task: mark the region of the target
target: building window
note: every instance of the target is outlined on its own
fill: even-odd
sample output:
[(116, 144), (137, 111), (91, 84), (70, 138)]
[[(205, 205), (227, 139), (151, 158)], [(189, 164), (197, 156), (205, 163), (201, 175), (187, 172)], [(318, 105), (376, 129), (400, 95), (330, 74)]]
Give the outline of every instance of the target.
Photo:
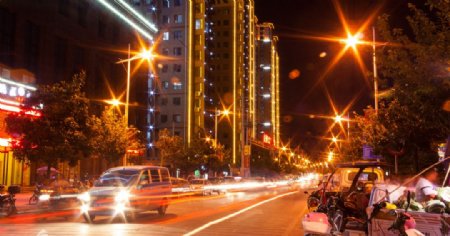
[(169, 90), (169, 82), (167, 81), (163, 81), (163, 88), (167, 90), (168, 88)]
[(173, 71), (175, 72), (179, 72), (177, 73), (181, 72), (182, 68), (182, 65), (180, 64), (174, 64), (173, 67)]
[(194, 76), (197, 77), (202, 77), (203, 73), (202, 72), (202, 67), (198, 66), (196, 66), (194, 72)]
[(179, 30), (177, 30), (173, 32), (173, 38), (176, 40), (182, 40), (182, 32)]
[(173, 50), (173, 55), (177, 56), (181, 56), (182, 54), (182, 48), (180, 47), (174, 47)]
[(201, 14), (202, 12), (202, 5), (203, 7), (202, 3), (196, 3), (195, 6), (195, 13), (197, 14)]
[(166, 98), (161, 98), (161, 106), (163, 106), (167, 105), (168, 101), (168, 99)]
[(179, 97), (174, 97), (172, 100), (173, 105), (179, 106), (180, 104), (181, 106), (181, 98)]
[(160, 118), (161, 123), (166, 123), (168, 120), (168, 116), (163, 114), (162, 114)]
[(174, 6), (181, 6), (181, 1), (183, 0), (174, 0)]
[(180, 136), (181, 135), (180, 131), (175, 131), (174, 134), (176, 136)]
[(176, 90), (181, 90), (182, 88), (182, 83), (180, 82), (174, 82), (173, 85), (173, 89)]
[(169, 49), (167, 48), (163, 48), (162, 51), (162, 55), (167, 55), (165, 56), (169, 55)]
[(195, 38), (195, 45), (201, 45), (202, 41), (202, 35), (196, 35)]
[(223, 34), (223, 36), (229, 36), (229, 32), (228, 31), (224, 31)]
[(195, 28), (196, 30), (204, 28), (203, 27), (203, 20), (201, 19), (196, 19), (195, 22)]
[(229, 54), (228, 53), (224, 53), (223, 56), (224, 59), (228, 59), (229, 58)]
[(167, 73), (168, 71), (168, 65), (167, 64), (163, 64), (161, 69), (162, 73)]
[(169, 40), (169, 32), (163, 32), (163, 36), (162, 39), (166, 41)]
[(225, 26), (229, 25), (229, 20), (223, 20), (223, 25)]
[(170, 6), (170, 0), (163, 0), (163, 8), (169, 8)]
[(181, 123), (181, 115), (179, 114), (174, 114), (173, 117), (173, 122), (177, 123)]
[(181, 15), (176, 14), (175, 16), (174, 14), (174, 23), (178, 23), (176, 24), (181, 23), (183, 22), (183, 16)]
[(223, 47), (228, 48), (229, 47), (229, 43), (227, 42), (223, 42), (222, 46), (223, 44)]
[(169, 24), (170, 23), (170, 19), (167, 15), (163, 15), (162, 18), (162, 24)]

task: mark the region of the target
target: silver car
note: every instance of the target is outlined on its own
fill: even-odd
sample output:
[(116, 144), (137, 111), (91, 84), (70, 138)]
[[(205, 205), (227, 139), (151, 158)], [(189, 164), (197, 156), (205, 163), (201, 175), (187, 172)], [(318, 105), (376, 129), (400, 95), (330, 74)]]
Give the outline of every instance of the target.
[(80, 195), (79, 198), (81, 202), (81, 212), (87, 222), (93, 222), (96, 216), (104, 216), (121, 217), (127, 221), (132, 221), (138, 213), (146, 211), (156, 210), (160, 216), (165, 215), (171, 194), (172, 188), (169, 172), (167, 168), (154, 166), (123, 166), (109, 169), (103, 173), (90, 190)]

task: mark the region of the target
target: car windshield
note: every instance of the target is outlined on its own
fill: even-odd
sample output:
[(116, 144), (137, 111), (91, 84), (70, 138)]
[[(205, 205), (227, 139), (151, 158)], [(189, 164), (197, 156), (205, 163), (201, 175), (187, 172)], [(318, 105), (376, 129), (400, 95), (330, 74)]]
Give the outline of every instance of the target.
[(137, 177), (139, 173), (139, 171), (135, 170), (115, 170), (111, 171), (108, 171), (103, 174), (95, 184), (94, 186), (99, 187), (112, 187), (127, 186), (134, 182), (134, 181)]

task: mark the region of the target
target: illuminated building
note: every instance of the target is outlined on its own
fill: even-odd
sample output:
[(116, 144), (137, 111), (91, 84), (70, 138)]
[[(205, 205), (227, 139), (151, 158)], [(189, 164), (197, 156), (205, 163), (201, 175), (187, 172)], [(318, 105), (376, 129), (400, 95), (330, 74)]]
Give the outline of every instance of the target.
[(40, 116), (39, 111), (27, 111), (23, 110), (22, 103), (25, 98), (30, 96), (36, 89), (33, 85), (35, 81), (34, 75), (28, 71), (23, 69), (12, 69), (0, 64), (0, 147), (0, 185), (9, 185), (13, 184), (28, 185), (30, 184), (30, 163), (26, 163), (15, 158), (11, 148), (13, 138), (6, 133), (5, 120), (8, 114), (23, 112), (26, 114), (38, 117)]
[[(157, 43), (158, 53), (163, 56), (158, 63), (158, 84), (156, 129), (160, 130), (165, 128), (183, 137), (187, 146), (195, 138), (212, 137), (232, 152), (232, 164), (235, 168), (241, 163), (243, 175), (248, 175), (250, 153), (244, 151), (254, 139), (263, 140), (257, 134), (265, 124), (270, 123), (269, 127), (265, 127), (275, 146), (279, 145), (278, 64), (278, 55), (276, 49), (277, 38), (272, 36), (272, 28), (270, 32), (270, 42), (263, 42), (268, 49), (262, 47), (259, 38), (253, 0), (238, 0), (234, 1), (218, 0), (157, 0), (149, 1), (155, 5), (156, 20), (159, 30), (159, 39)], [(268, 99), (261, 100), (262, 93), (259, 89), (261, 82), (259, 78), (269, 83), (266, 87), (270, 94)], [(230, 115), (220, 117), (217, 126), (217, 137), (214, 137), (217, 111), (230, 110)], [(267, 58), (268, 73), (262, 74), (257, 61)], [(144, 13), (151, 8), (143, 1), (131, 1)], [(268, 102), (267, 110), (259, 111), (263, 102)], [(178, 89), (173, 89), (175, 83)], [(258, 52), (265, 53), (259, 56)]]
[[(87, 76), (85, 90), (87, 95), (92, 101), (91, 108), (99, 113), (105, 106), (101, 101), (105, 99), (111, 99), (113, 95), (119, 97), (126, 90), (126, 71), (122, 64), (116, 64), (121, 59), (126, 59), (128, 44), (131, 44), (132, 50), (139, 50), (141, 46), (138, 41), (138, 37), (147, 43), (155, 33), (156, 28), (150, 24), (151, 20), (142, 19), (131, 10), (124, 0), (111, 1), (107, 0), (53, 0), (41, 1), (15, 0), (13, 1), (1, 1), (0, 8), (0, 63), (9, 68), (23, 68), (35, 75), (37, 84), (50, 84), (71, 78), (74, 73), (84, 70)], [(149, 99), (148, 82), (148, 73), (139, 72), (132, 75), (129, 123), (143, 131), (147, 130), (150, 126), (147, 119)], [(66, 176), (98, 175), (108, 166), (100, 160), (94, 158), (87, 161), (82, 161), (75, 171), (65, 167), (57, 166), (61, 173)], [(136, 65), (133, 61), (132, 68)], [(33, 175), (30, 182), (33, 183)]]
[[(275, 147), (280, 147), (280, 125), (279, 120), (280, 116), (279, 111), (279, 58), (277, 50), (277, 46), (278, 38), (273, 35), (274, 27), (272, 23), (262, 23), (257, 25), (256, 50), (256, 64), (255, 97), (255, 121), (252, 128), (256, 131), (252, 134), (254, 140), (262, 141)], [(269, 137), (271, 141), (268, 141)]]

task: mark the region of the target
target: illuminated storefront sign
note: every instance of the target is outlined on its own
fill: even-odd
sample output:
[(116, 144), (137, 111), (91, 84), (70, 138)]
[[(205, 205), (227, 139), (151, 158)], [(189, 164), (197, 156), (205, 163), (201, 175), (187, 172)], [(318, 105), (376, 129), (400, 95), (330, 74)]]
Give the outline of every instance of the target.
[(32, 86), (27, 85), (15, 82), (15, 81), (8, 80), (1, 77), (0, 78), (0, 95), (5, 95), (9, 97), (15, 97), (13, 98), (20, 97), (29, 97), (31, 94), (31, 92), (36, 90), (36, 88)]
[(42, 114), (36, 110), (25, 110), (22, 105), (23, 99), (30, 97), (32, 92), (37, 90), (35, 87), (25, 84), (20, 83), (0, 77), (0, 110), (3, 110), (11, 112), (23, 112), (28, 115), (35, 116), (39, 116)]

